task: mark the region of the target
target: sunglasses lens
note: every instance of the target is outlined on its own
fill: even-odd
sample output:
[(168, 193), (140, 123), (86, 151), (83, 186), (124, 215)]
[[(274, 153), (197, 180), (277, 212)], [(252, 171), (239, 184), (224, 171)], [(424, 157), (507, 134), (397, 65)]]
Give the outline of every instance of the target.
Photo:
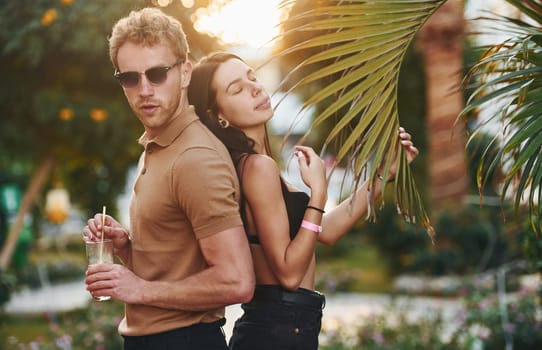
[[(184, 62), (184, 60), (179, 60), (171, 66), (167, 67), (157, 67), (151, 68), (145, 71), (145, 75), (147, 80), (151, 83), (157, 85), (162, 83), (166, 81), (168, 72), (169, 70), (178, 64)], [(133, 71), (129, 71), (131, 72), (115, 73), (115, 76), (123, 87), (127, 88), (131, 88), (137, 86), (140, 81), (140, 73)]]
[(154, 84), (160, 84), (164, 82), (167, 78), (168, 67), (156, 67), (154, 68), (148, 69), (145, 73), (146, 76), (149, 81)]
[(127, 87), (132, 87), (136, 86), (139, 82), (139, 73), (137, 72), (122, 72), (124, 73), (120, 73), (116, 76), (122, 86)]

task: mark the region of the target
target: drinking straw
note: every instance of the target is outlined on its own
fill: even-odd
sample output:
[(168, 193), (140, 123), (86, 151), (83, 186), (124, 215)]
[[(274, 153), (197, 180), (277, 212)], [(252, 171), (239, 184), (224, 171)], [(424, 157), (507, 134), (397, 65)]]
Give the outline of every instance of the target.
[(104, 240), (104, 231), (105, 221), (106, 211), (106, 207), (104, 204), (102, 212), (102, 217), (101, 236), (101, 243), (99, 253), (99, 262), (100, 264), (103, 263), (103, 258)]

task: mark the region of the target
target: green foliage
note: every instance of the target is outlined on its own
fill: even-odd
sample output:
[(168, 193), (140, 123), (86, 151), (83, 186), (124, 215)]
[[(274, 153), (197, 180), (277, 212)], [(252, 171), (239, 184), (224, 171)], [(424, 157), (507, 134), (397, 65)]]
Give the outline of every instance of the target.
[(2, 326), (0, 328), (0, 349), (5, 350), (8, 338), (9, 337), (18, 338), (21, 343), (29, 342), (42, 336), (48, 329), (47, 315), (34, 316), (28, 315), (21, 316), (3, 315), (1, 322)]
[[(26, 287), (31, 288), (37, 288), (42, 287), (44, 276), (47, 281), (53, 284), (78, 280), (84, 278), (87, 265), (85, 255), (84, 246), (79, 235), (65, 238), (64, 246), (53, 248), (49, 246), (45, 249), (39, 248), (42, 243), (33, 246), (29, 253), (30, 257), (24, 266), (14, 266), (14, 268), (7, 271), (0, 272), (0, 308), (9, 301), (11, 294), (15, 291)], [(46, 241), (42, 237), (41, 241)]]
[(380, 251), (387, 261), (391, 274), (397, 274), (406, 271), (412, 264), (414, 255), (419, 251), (425, 250), (430, 243), (430, 241), (424, 233), (417, 227), (406, 223), (398, 218), (397, 218), (395, 209), (392, 204), (386, 204), (379, 214), (380, 219), (373, 223), (367, 223), (362, 230), (368, 237), (371, 243), (375, 245)]
[[(480, 191), (483, 196), (497, 196), (498, 184), (502, 177), (502, 171), (500, 167), (492, 168), (487, 168), (487, 164), (483, 159), (493, 159), (498, 156), (499, 151), (498, 146), (494, 141), (494, 137), (490, 134), (486, 132), (478, 132), (471, 137), (466, 149), (469, 173), (469, 187), (471, 194)], [(486, 178), (484, 188), (478, 188), (478, 177), (480, 172), (484, 173)], [(479, 198), (483, 201), (484, 197)]]
[(536, 290), (523, 290), (517, 295), (506, 295), (507, 301), (504, 313), (496, 295), (490, 290), (470, 290), (465, 299), (465, 309), (449, 319), (444, 319), (442, 314), (436, 310), (415, 318), (410, 314), (409, 306), (405, 307), (393, 303), (381, 313), (364, 318), (352, 331), (352, 325), (329, 329), (323, 329), (321, 350), (352, 350), (356, 349), (371, 350), (427, 350), (465, 350), (480, 349), (503, 350), (509, 348), (505, 346), (507, 338), (515, 350), (527, 350), (542, 348), (542, 319), (536, 314), (542, 312)]
[(71, 4), (52, 0), (37, 2), (3, 2), (0, 6), (0, 15), (4, 19), (1, 23), (0, 45), (3, 49), (0, 56), (0, 70), (4, 80), (0, 92), (0, 112), (3, 116), (3, 127), (0, 133), (0, 165), (9, 171), (17, 164), (28, 164), (29, 170), (36, 161), (52, 155), (57, 162), (56, 179), (63, 181), (70, 191), (72, 201), (93, 212), (104, 202), (113, 210), (115, 196), (123, 187), (126, 169), (136, 161), (139, 151), (134, 141), (142, 130), (137, 120), (128, 108), (121, 90), (112, 77), (113, 70), (108, 58), (107, 37), (114, 22), (137, 3), (98, 1), (86, 2), (76, 1)]
[[(433, 231), (408, 165), (396, 136), (399, 125), (397, 106), (397, 86), (401, 64), (412, 40), (423, 24), (444, 2), (436, 0), (418, 1), (391, 1), (365, 2), (328, 0), (314, 3), (309, 7), (306, 1), (300, 2), (300, 8), (291, 14), (284, 24), (286, 29), (283, 36), (288, 44), (278, 55), (292, 58), (296, 65), (289, 73), (285, 80), (294, 77), (294, 83), (289, 86), (288, 92), (300, 90), (313, 92), (304, 103), (305, 108), (318, 103), (325, 106), (314, 121), (307, 135), (320, 125), (333, 120), (338, 120), (326, 136), (323, 149), (333, 144), (339, 145), (336, 157), (339, 162), (345, 161), (351, 167), (356, 183), (364, 179), (363, 174), (368, 173), (371, 179), (376, 179), (377, 169), (383, 169), (385, 178), (395, 157), (388, 157), (396, 152), (400, 155), (397, 168), (396, 181), (393, 185), (396, 203), (401, 215), (406, 221), (418, 223), (431, 234)], [(374, 219), (376, 204), (372, 201), (368, 214)]]
[[(395, 218), (393, 213), (395, 208), (387, 204), (379, 215), (388, 219), (378, 221), (365, 227), (373, 241), (389, 259), (391, 270), (397, 273), (411, 272), (435, 275), (474, 273), (497, 267), (514, 259), (527, 259), (532, 262), (542, 258), (531, 228), (515, 218), (512, 205), (495, 200), (496, 189), (500, 178), (500, 169), (492, 169), (486, 176), (487, 182), (480, 202), (476, 196), (473, 204), (463, 204), (434, 215), (436, 234), (434, 245), (424, 236), (422, 230), (411, 225), (406, 225)], [(469, 164), (471, 184), (471, 191), (476, 191), (476, 170), (483, 156), (495, 156), (498, 150), (491, 142), (492, 136), (479, 132), (471, 141), (467, 148), (467, 157)], [(526, 215), (526, 207), (519, 210)]]
[(501, 218), (499, 208), (490, 208), (471, 205), (462, 208), (454, 213), (447, 212), (440, 215), (437, 225), (439, 234), (435, 249), (419, 253), (412, 267), (415, 271), (422, 271), (435, 275), (474, 273), (497, 267), (512, 260), (521, 258), (521, 240), (524, 235), (514, 223), (510, 222), (506, 225), (500, 223)]
[[(507, 300), (499, 300), (499, 296), (490, 290), (474, 290), (469, 293), (466, 302), (466, 312), (463, 316), (463, 322), (452, 337), (452, 342), (457, 344), (458, 348), (465, 349), (471, 349), (475, 347), (481, 349), (505, 349), (507, 341), (515, 350), (528, 350), (542, 348), (542, 324), (540, 299), (538, 295), (540, 291), (523, 289), (515, 295), (500, 295)], [(507, 306), (502, 306), (503, 301)]]
[[(113, 215), (117, 196), (124, 188), (127, 170), (137, 162), (141, 149), (136, 140), (144, 130), (130, 109), (121, 89), (113, 77), (113, 68), (109, 58), (107, 39), (115, 22), (131, 10), (153, 5), (151, 1), (141, 0), (106, 0), (84, 1), (56, 0), (26, 1), (1, 1), (0, 6), (0, 67), (3, 83), (0, 87), (0, 114), (3, 118), (0, 133), (0, 169), (12, 173), (19, 171), (28, 179), (41, 159), (52, 156), (57, 162), (53, 180), (60, 180), (68, 188), (72, 202), (91, 215), (106, 205)], [(189, 36), (192, 52), (209, 51), (216, 46), (213, 40), (194, 31), (189, 15), (196, 9), (187, 10), (177, 0), (163, 10), (180, 19)], [(197, 6), (207, 6), (209, 1), (199, 0)]]
[(83, 279), (85, 274), (87, 264), (85, 251), (85, 247), (80, 235), (68, 235), (70, 236), (44, 237), (40, 238), (30, 251), (28, 262), (23, 268), (16, 270), (18, 284), (18, 288), (24, 287), (37, 288), (41, 286), (43, 282), (41, 278), (45, 277), (47, 281), (53, 284)]
[(32, 262), (26, 265), (18, 274), (18, 284), (37, 288), (41, 286), (42, 282), (40, 279), (40, 270), (44, 271), (49, 282), (54, 283), (59, 283), (71, 281), (84, 278), (86, 269), (86, 261), (78, 259), (62, 258), (57, 260), (38, 264)]
[(123, 304), (113, 301), (101, 302), (93, 301), (88, 308), (60, 315), (57, 319), (50, 320), (48, 330), (35, 340), (29, 342), (23, 341), (12, 335), (7, 336), (5, 340), (6, 344), (0, 344), (0, 348), (3, 345), (5, 350), (56, 350), (64, 349), (83, 350), (92, 349), (115, 350), (122, 348), (122, 338), (118, 333), (117, 327), (123, 312)]
[[(521, 229), (527, 234), (523, 240), (524, 254), (536, 271), (542, 271), (542, 244), (540, 238), (542, 211), (540, 189), (542, 178), (542, 140), (540, 136), (542, 129), (541, 119), (542, 109), (542, 61), (539, 56), (542, 51), (542, 32), (540, 26), (542, 22), (542, 8), (538, 1), (531, 0), (525, 1), (507, 0), (519, 13), (514, 17), (492, 15), (488, 17), (493, 23), (493, 31), (506, 36), (504, 41), (485, 46), (484, 50), (465, 77), (465, 85), (469, 90), (468, 100), (462, 115), (467, 118), (476, 117), (478, 124), (474, 126), (468, 147), (479, 148), (477, 172), (474, 178), (480, 193), (485, 194), (495, 191), (497, 182), (505, 183), (499, 189), (502, 202), (510, 196), (515, 208), (514, 216), (518, 218), (526, 218), (531, 227)], [(500, 133), (488, 136), (485, 125), (502, 125)]]
[(540, 27), (542, 23), (542, 8), (538, 0), (506, 0), (518, 10), (518, 15), (513, 18), (505, 16), (492, 16), (495, 32), (506, 33), (508, 39), (486, 46), (483, 54), (469, 72), (465, 79), (465, 85), (473, 89), (462, 115), (469, 117), (470, 112), (489, 110), (487, 118), (480, 116), (474, 135), (485, 130), (484, 126), (488, 124), (502, 125), (501, 135), (496, 135), (489, 145), (495, 145), (499, 148), (496, 154), (489, 152), (482, 157), (482, 164), (478, 169), (477, 184), (482, 190), (494, 170), (500, 168), (504, 169), (504, 185), (501, 189), (501, 197), (505, 198), (508, 193), (513, 192), (513, 201), (517, 209), (526, 203), (529, 209), (532, 227), (535, 232), (540, 230), (542, 220), (540, 186), (542, 179), (542, 140), (539, 135), (542, 130), (541, 118), (542, 110), (542, 61), (539, 56), (542, 51), (542, 31)]
[[(504, 263), (514, 260), (524, 258), (522, 246), (523, 241), (530, 231), (525, 231), (520, 224), (510, 220), (504, 223), (502, 217), (503, 213), (499, 207), (481, 207), (477, 204), (460, 206), (454, 210), (442, 211), (435, 220), (435, 228), (437, 233), (434, 244), (426, 238), (422, 230), (411, 225), (407, 225), (396, 218), (392, 220), (381, 220), (374, 224), (369, 225), (365, 228), (372, 240), (389, 260), (392, 271), (396, 273), (412, 272), (440, 276), (448, 274), (464, 274), (475, 273), (498, 267)], [(394, 209), (390, 206), (383, 211), (390, 211)]]
[(535, 235), (531, 234), (526, 237), (524, 241), (523, 247), (523, 251), (525, 256), (527, 260), (531, 265), (532, 270), (542, 273), (542, 239), (541, 239)]
[(318, 245), (316, 253), (317, 257), (316, 278), (315, 289), (327, 294), (339, 292), (384, 293), (390, 292), (391, 287), (391, 279), (389, 273), (386, 259), (382, 257), (382, 253), (373, 245), (363, 238), (364, 234), (355, 231), (350, 233), (334, 244), (330, 246)]
[(345, 330), (341, 329), (329, 331), (323, 330), (323, 336), (326, 341), (320, 348), (324, 350), (352, 350), (356, 349), (371, 350), (424, 350), (428, 349), (435, 350), (458, 350), (442, 340), (445, 324), (439, 314), (424, 316), (414, 321), (409, 317), (407, 308), (392, 304), (384, 312), (370, 316), (363, 320), (361, 325), (356, 328), (352, 335), (345, 334)]
[(8, 272), (4, 271), (0, 271), (0, 315), (2, 314), (1, 310), (3, 309), (4, 304), (10, 300), (11, 293), (15, 290), (17, 281), (16, 277), (12, 274)]

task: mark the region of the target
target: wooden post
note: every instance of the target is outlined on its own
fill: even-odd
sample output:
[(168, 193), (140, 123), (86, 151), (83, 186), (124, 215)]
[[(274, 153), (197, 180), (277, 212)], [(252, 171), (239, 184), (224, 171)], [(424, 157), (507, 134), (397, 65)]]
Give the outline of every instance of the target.
[(0, 254), (0, 271), (3, 271), (7, 269), (10, 263), (20, 233), (24, 225), (24, 217), (31, 209), (43, 187), (49, 175), (54, 164), (54, 159), (51, 157), (46, 157), (39, 165), (30, 183), (28, 188), (23, 196), (20, 207), (15, 220), (10, 229), (6, 240)]

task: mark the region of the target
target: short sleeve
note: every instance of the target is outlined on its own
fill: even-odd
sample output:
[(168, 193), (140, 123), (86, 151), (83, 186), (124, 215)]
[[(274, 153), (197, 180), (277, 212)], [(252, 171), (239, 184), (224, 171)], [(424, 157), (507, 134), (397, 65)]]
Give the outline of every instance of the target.
[(242, 226), (239, 211), (239, 185), (235, 169), (229, 156), (225, 157), (213, 148), (201, 147), (195, 147), (187, 150), (177, 159), (172, 169), (172, 190), (180, 207), (185, 213), (192, 226), (197, 239), (200, 239), (236, 226)]

